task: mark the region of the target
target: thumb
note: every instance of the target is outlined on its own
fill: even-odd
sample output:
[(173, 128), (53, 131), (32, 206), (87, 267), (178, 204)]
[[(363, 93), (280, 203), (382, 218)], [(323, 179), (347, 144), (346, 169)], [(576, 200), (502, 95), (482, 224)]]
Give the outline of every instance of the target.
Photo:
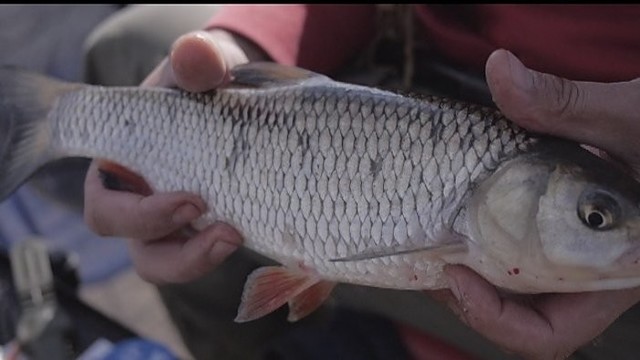
[(169, 56), (143, 81), (142, 86), (177, 86), (188, 91), (195, 92), (207, 91), (222, 85), (230, 80), (229, 70), (239, 64), (248, 62), (247, 56), (230, 34), (223, 31), (212, 30), (214, 31), (194, 31), (180, 36), (173, 44)]
[(210, 33), (203, 31), (197, 31), (180, 36), (174, 43), (169, 59), (175, 80), (177, 85), (186, 90), (194, 92), (200, 92), (209, 90), (218, 86), (228, 80), (228, 75), (229, 65), (225, 55), (228, 51), (229, 44), (218, 39)]
[(509, 51), (501, 49), (493, 52), (486, 63), (486, 73), (487, 81), (495, 103), (506, 117), (523, 127), (533, 131), (561, 137), (597, 147), (628, 162), (638, 164), (640, 157), (640, 149), (632, 145), (640, 134), (640, 114), (637, 110), (637, 106), (640, 102), (640, 79), (624, 82), (606, 83), (574, 81), (529, 69)]

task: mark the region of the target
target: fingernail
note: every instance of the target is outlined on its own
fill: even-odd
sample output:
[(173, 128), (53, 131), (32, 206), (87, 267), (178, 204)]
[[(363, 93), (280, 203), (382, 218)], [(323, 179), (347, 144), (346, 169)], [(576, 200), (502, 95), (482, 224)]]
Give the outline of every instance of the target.
[(444, 273), (444, 277), (448, 284), (450, 290), (458, 302), (462, 302), (463, 298), (462, 293), (458, 284), (458, 283), (454, 277), (449, 274), (445, 267)]
[(186, 90), (197, 92), (209, 90), (221, 84), (224, 79), (225, 71), (224, 59), (218, 46), (210, 37), (207, 32), (199, 31), (181, 36), (174, 44), (170, 57), (177, 83)]
[(235, 251), (238, 247), (237, 245), (233, 244), (223, 241), (217, 241), (213, 248), (211, 252), (215, 257), (220, 259), (221, 260), (225, 258)]
[(519, 87), (520, 89), (525, 90), (532, 88), (533, 84), (533, 77), (531, 71), (525, 67), (521, 61), (512, 53), (509, 51), (507, 51), (509, 64), (509, 68), (511, 76), (515, 85)]
[(178, 208), (173, 214), (172, 220), (173, 224), (182, 225), (195, 219), (202, 214), (199, 209), (193, 204), (187, 203)]
[(445, 277), (449, 285), (450, 290), (456, 300), (455, 303), (452, 301), (447, 304), (454, 314), (465, 323), (467, 323), (468, 303), (463, 294), (457, 281), (451, 276), (445, 272)]
[(125, 189), (122, 183), (119, 178), (115, 175), (102, 169), (98, 169), (98, 175), (101, 182), (104, 188), (108, 190), (112, 190), (121, 191)]
[(455, 281), (451, 281), (450, 284), (450, 289), (452, 293), (458, 302), (462, 303), (463, 301), (463, 296), (461, 291), (458, 285)]

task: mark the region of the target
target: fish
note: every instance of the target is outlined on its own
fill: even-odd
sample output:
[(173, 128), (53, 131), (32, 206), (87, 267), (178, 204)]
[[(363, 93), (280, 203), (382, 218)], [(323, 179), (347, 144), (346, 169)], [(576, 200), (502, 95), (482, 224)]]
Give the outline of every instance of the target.
[(439, 289), (448, 287), (442, 272), (446, 264), (464, 264), (501, 289), (519, 293), (569, 292), (627, 288), (640, 285), (640, 187), (634, 176), (573, 142), (529, 132), (507, 120), (498, 110), (436, 96), (415, 96), (336, 81), (328, 76), (297, 67), (268, 63), (252, 63), (234, 67), (229, 85), (202, 94), (167, 88), (111, 87), (66, 82), (16, 68), (0, 68), (0, 199), (6, 198), (44, 165), (68, 157), (100, 158), (104, 168), (125, 178), (138, 179), (138, 192), (185, 191), (203, 196), (209, 210), (191, 224), (196, 231), (218, 220), (231, 224), (244, 236), (244, 246), (279, 263), (258, 268), (248, 276), (235, 321), (242, 322), (258, 319), (288, 304), (290, 321), (300, 320), (324, 304), (337, 283), (407, 290)]

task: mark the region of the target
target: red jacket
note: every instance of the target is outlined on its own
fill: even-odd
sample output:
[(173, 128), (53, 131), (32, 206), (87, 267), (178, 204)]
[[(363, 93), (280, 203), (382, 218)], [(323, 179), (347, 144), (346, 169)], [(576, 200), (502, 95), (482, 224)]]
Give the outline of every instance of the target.
[[(415, 5), (417, 23), (423, 27), (424, 40), (443, 56), (456, 64), (479, 72), (483, 71), (486, 59), (494, 49), (505, 48), (513, 52), (530, 68), (577, 80), (599, 81), (603, 82), (629, 80), (640, 76), (640, 6), (633, 5)], [(256, 5), (252, 6), (226, 6), (211, 19), (208, 28), (223, 28), (242, 35), (258, 44), (277, 62), (297, 65), (321, 72), (331, 73), (361, 51), (374, 34), (375, 20), (375, 9), (373, 5), (289, 5), (281, 6)]]

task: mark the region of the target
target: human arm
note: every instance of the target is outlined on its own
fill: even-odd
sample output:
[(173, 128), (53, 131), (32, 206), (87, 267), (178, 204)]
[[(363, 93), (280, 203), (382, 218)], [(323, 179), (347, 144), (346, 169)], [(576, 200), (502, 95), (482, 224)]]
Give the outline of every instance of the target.
[[(640, 80), (612, 83), (580, 82), (572, 81), (526, 69), (518, 59), (504, 50), (498, 50), (491, 55), (486, 66), (487, 81), (496, 104), (509, 119), (530, 130), (571, 139), (605, 151), (610, 156), (623, 163), (638, 176), (640, 172), (640, 150), (636, 140), (640, 135), (640, 119), (634, 106), (640, 102)], [(506, 350), (528, 359), (563, 359), (596, 337), (624, 312), (640, 300), (640, 289), (567, 294), (547, 294), (530, 297), (527, 302), (518, 301), (517, 297), (502, 297), (496, 289), (477, 274), (462, 266), (450, 266), (445, 269), (451, 288), (451, 293), (437, 294), (468, 325)]]
[(208, 22), (207, 28), (225, 30), (250, 40), (264, 50), (273, 61), (286, 65), (292, 65), (329, 75), (344, 66), (349, 60), (358, 55), (374, 36), (376, 10), (374, 5), (323, 5), (294, 4), (282, 6), (272, 6), (268, 5), (226, 6)]

